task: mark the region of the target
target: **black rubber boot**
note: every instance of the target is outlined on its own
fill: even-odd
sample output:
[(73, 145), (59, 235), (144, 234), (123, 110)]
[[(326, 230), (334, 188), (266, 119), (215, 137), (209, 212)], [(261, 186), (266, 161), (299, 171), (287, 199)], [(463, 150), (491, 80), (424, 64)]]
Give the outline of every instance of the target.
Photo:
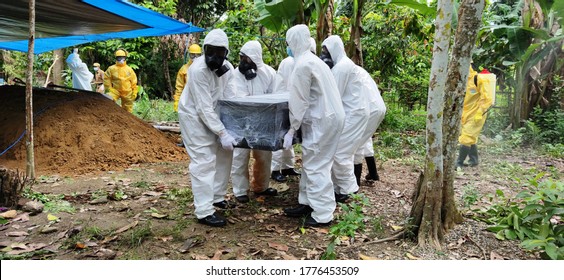
[(459, 168), (463, 168), (464, 166), (464, 162), (466, 158), (470, 152), (470, 147), (465, 145), (460, 145), (458, 159), (457, 157), (456, 167)]
[(362, 164), (355, 164), (354, 167), (354, 172), (356, 179), (357, 185), (360, 186), (360, 180), (362, 172)]
[(377, 170), (375, 159), (372, 155), (371, 157), (365, 157), (366, 165), (367, 163), (368, 174), (365, 179), (367, 180), (378, 181), (379, 181), (379, 176)]
[(479, 163), (478, 153), (477, 146), (476, 144), (470, 146), (469, 155), (469, 162), (470, 166), (477, 166)]

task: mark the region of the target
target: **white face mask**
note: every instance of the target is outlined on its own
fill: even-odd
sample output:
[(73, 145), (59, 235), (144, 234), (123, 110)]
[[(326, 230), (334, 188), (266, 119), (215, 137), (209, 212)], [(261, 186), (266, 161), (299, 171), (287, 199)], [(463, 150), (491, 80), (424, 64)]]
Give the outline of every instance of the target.
[(126, 59), (120, 59), (116, 61), (118, 62), (116, 63), (120, 64), (124, 64), (125, 60)]
[(100, 69), (97, 67), (92, 68), (95, 70), (93, 71), (98, 71)]

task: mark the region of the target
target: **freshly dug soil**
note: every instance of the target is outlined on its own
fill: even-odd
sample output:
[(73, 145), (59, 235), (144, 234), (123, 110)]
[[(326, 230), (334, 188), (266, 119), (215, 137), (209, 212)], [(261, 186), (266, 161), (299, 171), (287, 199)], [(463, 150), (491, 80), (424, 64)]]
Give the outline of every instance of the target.
[[(33, 91), (35, 163), (37, 175), (57, 173), (64, 175), (75, 175), (98, 171), (119, 170), (126, 168), (132, 164), (144, 163), (184, 161), (189, 159), (184, 149), (179, 147), (164, 134), (120, 107), (116, 103), (97, 93), (53, 90), (41, 88)], [(21, 137), (25, 130), (25, 87), (17, 86), (0, 86), (0, 153), (6, 152), (0, 156), (0, 165), (13, 169), (25, 170), (26, 159), (25, 137)], [(16, 143), (11, 149), (7, 148)]]

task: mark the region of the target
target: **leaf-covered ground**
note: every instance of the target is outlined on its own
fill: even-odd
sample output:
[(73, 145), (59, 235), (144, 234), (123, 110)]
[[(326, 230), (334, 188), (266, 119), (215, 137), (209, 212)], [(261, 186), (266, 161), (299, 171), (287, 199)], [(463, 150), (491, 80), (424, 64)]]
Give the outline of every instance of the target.
[[(19, 209), (0, 226), (1, 258), (40, 259), (307, 259), (320, 259), (330, 243), (329, 228), (305, 229), (301, 227), (302, 220), (284, 216), (282, 209), (297, 202), (297, 177), (286, 184), (272, 184), (281, 191), (278, 197), (251, 197), (251, 202), (223, 212), (230, 222), (225, 228), (212, 228), (197, 223), (194, 214), (186, 162), (133, 165), (124, 171), (113, 171), (69, 177), (46, 175), (40, 177), (27, 196), (45, 201), (43, 213), (32, 215)], [(563, 160), (537, 156), (530, 151), (511, 154), (491, 143), (481, 147), (482, 162), (479, 167), (467, 168), (458, 174), (456, 182), (456, 199), (466, 219), (448, 234), (442, 250), (432, 250), (417, 248), (412, 240), (404, 239), (381, 243), (374, 243), (378, 239), (392, 235), (394, 231), (402, 228), (411, 207), (411, 196), (420, 164), (420, 158), (409, 156), (399, 160), (387, 160), (379, 169), (381, 180), (377, 182), (363, 182), (360, 193), (368, 199), (368, 204), (362, 207), (364, 230), (358, 231), (353, 238), (341, 237), (335, 249), (336, 259), (425, 259), (429, 260), (446, 259), (462, 260), (467, 259), (539, 259), (538, 255), (521, 249), (518, 241), (499, 241), (492, 233), (485, 230), (489, 225), (471, 218), (475, 213), (474, 209), (482, 209), (494, 202), (489, 199), (499, 189), (509, 198), (521, 190), (524, 179), (545, 172), (545, 177), (558, 178), (564, 169)], [(343, 219), (343, 208), (338, 205), (333, 228)]]

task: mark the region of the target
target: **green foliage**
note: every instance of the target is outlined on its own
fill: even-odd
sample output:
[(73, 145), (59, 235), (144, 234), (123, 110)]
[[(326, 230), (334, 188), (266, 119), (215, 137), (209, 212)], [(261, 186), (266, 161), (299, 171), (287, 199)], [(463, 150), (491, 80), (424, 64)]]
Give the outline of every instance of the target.
[(371, 206), (370, 205), (368, 198), (361, 194), (352, 194), (351, 197), (352, 201), (348, 204), (340, 203), (339, 204), (342, 209), (342, 213), (337, 217), (338, 223), (330, 228), (329, 233), (331, 240), (325, 252), (322, 254), (321, 259), (327, 260), (336, 258), (335, 246), (338, 245), (343, 237), (348, 238), (354, 238), (356, 233), (364, 232), (366, 223), (362, 208)]
[(564, 144), (558, 143), (556, 144), (543, 144), (542, 147), (543, 152), (548, 155), (555, 158), (564, 158)]
[(528, 250), (539, 251), (544, 258), (564, 260), (564, 224), (562, 219), (564, 212), (564, 182), (546, 180), (539, 183), (539, 179), (545, 174), (540, 174), (528, 180), (527, 189), (517, 195), (514, 201), (506, 198), (501, 190), (496, 191), (497, 202), (486, 209), (476, 211), (480, 214), (479, 219), (493, 225), (487, 229), (496, 233), (497, 238), (503, 240), (522, 240), (521, 246)]
[(538, 128), (538, 135), (540, 142), (558, 144), (564, 143), (564, 111), (559, 108), (552, 110), (543, 110), (539, 107), (534, 108), (530, 122), (535, 124)]
[(382, 123), (381, 124), (379, 129), (385, 131), (401, 132), (412, 131), (424, 131), (426, 124), (426, 114), (424, 110), (407, 111), (393, 107), (387, 109), (386, 114)]
[(468, 186), (464, 186), (463, 190), (462, 195), (463, 206), (466, 208), (476, 204), (480, 197), (480, 194), (476, 187), (472, 185), (466, 185)]
[(148, 94), (144, 91), (139, 91), (139, 99), (135, 103), (133, 114), (140, 118), (144, 120), (151, 121), (178, 121), (178, 114), (174, 110), (173, 103), (165, 100), (159, 99), (149, 99)]

